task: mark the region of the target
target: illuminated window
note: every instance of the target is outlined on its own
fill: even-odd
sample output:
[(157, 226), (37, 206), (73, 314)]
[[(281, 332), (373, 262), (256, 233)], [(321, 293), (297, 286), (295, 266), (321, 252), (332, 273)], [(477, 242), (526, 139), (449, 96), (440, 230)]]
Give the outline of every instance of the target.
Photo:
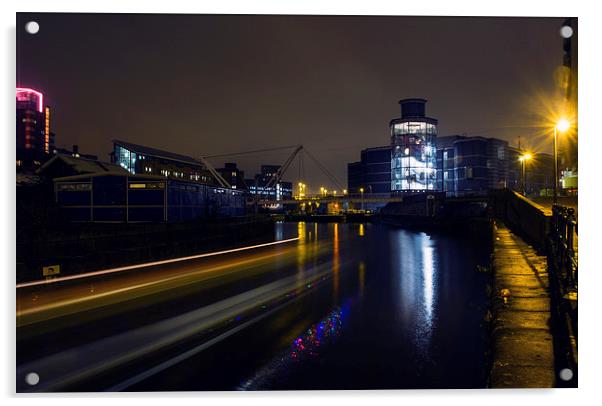
[(394, 124), (392, 128), (392, 144), (391, 173), (391, 190), (396, 191), (423, 190), (434, 190), (436, 177), (436, 161), (435, 146), (436, 126), (430, 123), (414, 121)]
[(505, 157), (505, 148), (502, 146), (501, 146), (497, 148), (497, 153), (498, 159), (503, 160)]

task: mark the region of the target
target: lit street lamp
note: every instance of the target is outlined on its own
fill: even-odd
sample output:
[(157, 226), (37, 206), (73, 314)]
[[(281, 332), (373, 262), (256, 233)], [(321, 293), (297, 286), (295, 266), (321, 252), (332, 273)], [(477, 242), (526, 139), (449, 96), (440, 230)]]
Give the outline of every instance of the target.
[(361, 195), (361, 209), (363, 212), (364, 208), (364, 199), (363, 197), (364, 189), (362, 186), (359, 190)]
[(558, 173), (558, 159), (557, 134), (558, 132), (563, 133), (567, 131), (570, 127), (570, 122), (564, 118), (559, 120), (554, 128), (554, 178), (553, 201), (554, 205), (557, 203), (559, 178)]
[(532, 154), (528, 153), (524, 153), (519, 159), (522, 167), (522, 193), (525, 197), (526, 195), (526, 165), (529, 160), (532, 159)]
[(298, 183), (299, 193), (299, 198), (301, 198), (305, 197), (306, 187), (306, 185), (304, 183), (300, 182)]

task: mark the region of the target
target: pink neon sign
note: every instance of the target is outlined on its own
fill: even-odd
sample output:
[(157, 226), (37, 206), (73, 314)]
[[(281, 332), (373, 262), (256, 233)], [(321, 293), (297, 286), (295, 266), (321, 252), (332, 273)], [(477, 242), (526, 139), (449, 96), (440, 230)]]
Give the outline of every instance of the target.
[(19, 97), (19, 95), (29, 95), (33, 94), (37, 96), (38, 106), (38, 110), (39, 112), (43, 112), (43, 94), (40, 92), (30, 88), (18, 88), (17, 87), (16, 92), (17, 97)]

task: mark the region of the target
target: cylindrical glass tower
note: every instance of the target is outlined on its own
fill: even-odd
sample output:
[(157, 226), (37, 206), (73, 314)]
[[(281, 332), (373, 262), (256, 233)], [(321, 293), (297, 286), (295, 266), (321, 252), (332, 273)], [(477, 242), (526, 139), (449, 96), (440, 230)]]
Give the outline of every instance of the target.
[(437, 120), (425, 116), (425, 99), (405, 99), (398, 102), (401, 106), (401, 117), (390, 121), (391, 143), (391, 192), (403, 192), (435, 190), (436, 186), (436, 152)]

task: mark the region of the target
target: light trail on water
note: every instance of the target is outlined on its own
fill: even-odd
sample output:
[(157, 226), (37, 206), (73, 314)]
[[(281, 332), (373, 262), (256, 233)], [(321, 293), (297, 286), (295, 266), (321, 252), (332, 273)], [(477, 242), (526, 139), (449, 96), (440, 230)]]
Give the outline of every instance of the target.
[(160, 265), (168, 264), (196, 259), (205, 258), (220, 255), (250, 250), (258, 248), (282, 244), (299, 240), (299, 237), (294, 237), (289, 239), (260, 244), (232, 249), (177, 258), (170, 259), (114, 268), (86, 273), (56, 278), (47, 280), (41, 280), (23, 283), (15, 285), (17, 289), (34, 286), (45, 285), (67, 281), (86, 278), (103, 275), (132, 270)]

